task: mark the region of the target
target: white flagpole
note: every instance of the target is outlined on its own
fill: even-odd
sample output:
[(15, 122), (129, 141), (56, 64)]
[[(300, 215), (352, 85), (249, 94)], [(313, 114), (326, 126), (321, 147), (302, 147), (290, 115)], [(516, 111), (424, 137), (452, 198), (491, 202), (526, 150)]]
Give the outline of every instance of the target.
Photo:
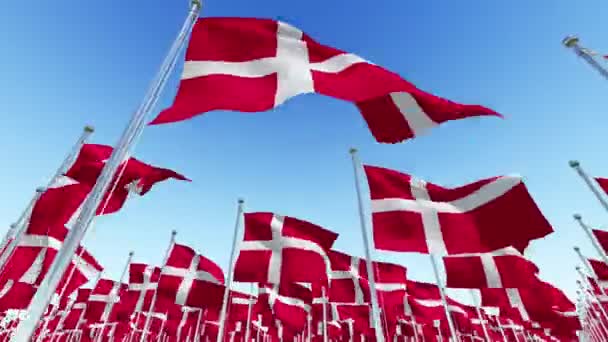
[(323, 312), (322, 316), (323, 322), (322, 321), (323, 336), (323, 340), (324, 342), (328, 342), (327, 325), (327, 307), (326, 290), (324, 286), (322, 288), (322, 308)]
[[(12, 253), (19, 242), (28, 225), (30, 215), (35, 204), (46, 188), (36, 188), (36, 193), (20, 216), (16, 222), (12, 224), (10, 229), (6, 234), (0, 246), (0, 250), (9, 243), (9, 246), (0, 257), (0, 264), (3, 267), (8, 258)], [(93, 126), (85, 126), (81, 135), (73, 146), (56, 171), (47, 184), (47, 188), (53, 185), (57, 179), (67, 172), (77, 156), (83, 144), (85, 144), (94, 131)], [(12, 237), (14, 241), (9, 242)]]
[(262, 325), (262, 318), (261, 314), (258, 314), (258, 323), (256, 331), (256, 342), (260, 342), (260, 336)]
[(239, 252), (239, 240), (241, 221), (243, 215), (244, 199), (238, 199), (237, 212), (236, 220), (233, 234), (232, 249), (229, 262), (226, 283), (226, 288), (219, 317), (219, 324), (218, 329), (217, 342), (222, 342), (224, 337), (225, 323), (227, 313), (229, 296), (233, 280), (234, 265), (237, 253)]
[(194, 342), (200, 342), (200, 329), (202, 321), (202, 315), (203, 309), (199, 308), (198, 311), (197, 321), (196, 325), (194, 338)]
[(350, 152), (352, 160), (355, 179), (355, 186), (357, 195), (360, 224), (366, 257), (366, 264), (368, 272), (368, 279), (372, 290), (370, 290), (371, 298), (373, 323), (377, 342), (384, 342), (384, 337), (382, 327), (380, 323), (379, 305), (376, 290), (375, 274), (372, 261), (371, 250), (373, 247), (368, 236), (369, 232), (367, 224), (367, 219), (364, 210), (364, 202), (361, 191), (361, 179), (360, 172), (361, 164), (358, 158), (356, 148), (351, 148), (349, 152)]
[(443, 342), (443, 338), (440, 327), (441, 325), (441, 321), (439, 320), (435, 320), (434, 319), (433, 324), (437, 330), (438, 336), (437, 334), (438, 340), (439, 342)]
[(450, 312), (446, 294), (445, 295), (445, 291), (441, 277), (440, 279), (436, 258), (433, 253), (429, 254), (432, 266), (441, 298), (445, 310), (446, 316), (448, 323), (449, 329), (452, 336), (455, 341), (460, 341), (456, 331), (454, 323)]
[(84, 237), (90, 224), (94, 218), (97, 209), (119, 166), (125, 159), (146, 126), (146, 117), (154, 108), (170, 74), (174, 67), (180, 52), (185, 43), (201, 9), (201, 0), (191, 0), (190, 9), (182, 28), (172, 45), (162, 65), (156, 78), (151, 85), (147, 94), (138, 109), (134, 114), (115, 147), (112, 154), (107, 162), (90, 194), (85, 201), (74, 226), (70, 231), (43, 281), (32, 300), (29, 311), (29, 316), (19, 324), (14, 342), (28, 342), (33, 334), (36, 326), (41, 317), (63, 275), (68, 267), (77, 248)]
[(585, 60), (589, 64), (605, 78), (608, 79), (608, 71), (600, 65), (586, 49), (582, 48), (579, 44), (579, 38), (575, 36), (568, 36), (561, 41), (567, 48), (571, 48), (576, 54), (578, 56)]
[[(608, 322), (608, 315), (605, 310), (602, 304), (602, 303), (596, 294), (584, 285), (585, 284), (587, 283), (584, 275), (581, 271), (580, 267), (576, 267), (576, 269), (578, 273), (582, 280), (577, 280), (577, 282), (582, 291), (598, 302), (598, 304), (599, 310), (605, 321), (606, 322)], [(608, 328), (607, 330), (607, 334), (608, 332)]]
[(250, 294), (248, 302), (248, 308), (246, 324), (244, 340), (246, 341), (244, 342), (251, 342), (250, 339), (250, 330), (252, 311), (254, 299), (253, 293), (254, 291), (254, 283), (251, 283), (251, 287), (250, 289), (252, 293)]
[[(113, 308), (115, 302), (113, 296), (119, 297), (120, 290), (124, 280), (125, 275), (126, 275), (132, 260), (134, 253), (133, 251), (129, 252), (127, 261), (119, 279), (114, 285), (110, 292), (109, 296), (110, 304), (106, 304), (106, 307), (102, 315), (102, 326), (101, 331), (103, 332), (107, 324)], [(98, 341), (101, 342), (102, 334), (99, 334)]]
[(608, 212), (608, 203), (604, 197), (600, 192), (597, 187), (597, 182), (588, 175), (582, 168), (579, 161), (573, 160), (569, 162), (569, 166), (574, 169), (583, 180), (603, 207)]
[[(151, 321), (151, 316), (154, 311), (155, 306), (157, 297), (158, 286), (154, 291), (149, 310), (145, 318), (144, 326), (140, 340), (140, 342), (145, 342), (146, 333), (149, 328)], [(165, 253), (163, 260), (162, 267), (166, 265), (168, 259), (171, 251), (175, 243), (175, 238), (177, 234), (177, 230), (172, 230), (169, 245)], [(161, 276), (162, 274), (162, 268), (161, 270)]]
[(598, 313), (596, 309), (592, 304), (586, 292), (583, 288), (580, 282), (581, 281), (577, 281), (577, 285), (579, 286), (580, 292), (584, 301), (588, 308), (588, 310), (591, 314), (590, 317), (599, 324), (600, 329), (599, 329), (602, 333), (602, 335), (608, 339), (608, 330), (605, 325), (601, 317)]
[[(585, 267), (590, 276), (595, 280), (603, 296), (604, 296), (608, 297), (603, 287), (601, 286), (599, 278), (597, 276), (590, 265), (589, 262), (582, 254), (579, 247), (573, 247), (574, 250), (580, 259), (582, 263)], [(580, 272), (580, 267), (576, 269)]]
[[(483, 316), (482, 316), (479, 304), (479, 300), (477, 298), (476, 294), (473, 289), (470, 289), (470, 294), (476, 309), (476, 310), (484, 335), (486, 341), (489, 342), (491, 341), (485, 323)], [(507, 342), (505, 337), (505, 342)]]
[(307, 318), (307, 342), (312, 342), (312, 318), (311, 313), (308, 313)]
[(591, 228), (586, 224), (582, 221), (582, 216), (579, 214), (574, 214), (573, 216), (576, 221), (577, 221), (579, 225), (583, 230), (602, 259), (602, 261), (608, 265), (608, 257), (603, 249), (592, 232)]

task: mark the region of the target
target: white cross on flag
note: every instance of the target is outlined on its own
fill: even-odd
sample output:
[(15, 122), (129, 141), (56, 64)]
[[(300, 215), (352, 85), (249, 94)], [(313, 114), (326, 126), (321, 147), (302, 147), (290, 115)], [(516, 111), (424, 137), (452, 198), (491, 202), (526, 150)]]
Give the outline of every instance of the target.
[(154, 293), (157, 288), (161, 270), (160, 268), (150, 265), (138, 263), (131, 263), (129, 266), (129, 299), (134, 302), (135, 312), (149, 311)]
[[(329, 294), (330, 301), (340, 303), (364, 304), (370, 302), (370, 286), (368, 279), (367, 265), (364, 259), (348, 255), (344, 253), (333, 250), (329, 252), (329, 259), (331, 263)], [(390, 302), (392, 299), (389, 293), (396, 291), (404, 292), (406, 290), (407, 276), (407, 272), (406, 268), (395, 264), (374, 261), (373, 264), (377, 291), (381, 302), (385, 299)]]
[(120, 284), (114, 281), (107, 279), (100, 279), (89, 296), (85, 316), (89, 322), (115, 322), (122, 318), (122, 305), (120, 301), (121, 296), (126, 292), (127, 286), (126, 284)]
[(409, 175), (380, 167), (364, 166), (370, 189), (374, 239), (375, 247), (382, 250), (442, 254), (483, 253), (511, 246), (515, 247), (522, 253), (531, 240), (541, 238), (551, 233), (553, 229), (532, 199), (520, 177), (510, 176), (501, 176), (482, 180), (456, 188), (446, 188), (419, 180)]
[(330, 268), (327, 255), (338, 235), (335, 233), (308, 222), (291, 217), (278, 215), (266, 212), (245, 213), (245, 228), (244, 239), (239, 246), (240, 252), (235, 265), (234, 280), (244, 282), (254, 282), (274, 284), (286, 284), (298, 282), (317, 283), (327, 283), (327, 273)]
[(187, 119), (212, 110), (234, 110), (244, 112), (257, 112), (269, 110), (278, 106), (293, 96), (313, 92), (355, 103), (366, 121), (372, 133), (379, 142), (396, 143), (412, 137), (442, 122), (474, 116), (489, 115), (499, 115), (490, 109), (476, 105), (462, 105), (433, 95), (419, 89), (396, 74), (352, 54), (320, 44), (297, 28), (283, 22), (266, 19), (244, 18), (201, 18), (195, 25), (187, 52), (180, 86), (173, 105), (159, 114), (152, 124), (168, 123)]
[(446, 286), (453, 288), (513, 288), (530, 287), (536, 281), (536, 276), (539, 270), (532, 262), (527, 260), (516, 250), (512, 246), (504, 249), (499, 250), (489, 253), (465, 254), (453, 256), (448, 256), (443, 258), (446, 272)]
[(192, 248), (182, 245), (174, 244), (166, 264), (162, 269), (158, 287), (159, 294), (173, 299), (176, 304), (200, 308), (213, 307), (217, 307), (221, 306), (224, 290), (224, 275), (222, 269), (212, 261), (196, 253)]

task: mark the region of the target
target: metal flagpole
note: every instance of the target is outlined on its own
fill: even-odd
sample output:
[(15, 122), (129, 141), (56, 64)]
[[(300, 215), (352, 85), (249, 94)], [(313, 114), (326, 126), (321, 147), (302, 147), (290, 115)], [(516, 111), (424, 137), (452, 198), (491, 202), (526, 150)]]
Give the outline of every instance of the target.
[(584, 301), (587, 305), (589, 309), (587, 310), (591, 313), (592, 318), (598, 322), (601, 328), (602, 334), (603, 335), (607, 338), (608, 338), (608, 330), (597, 310), (592, 304), (586, 292), (579, 281), (577, 281), (577, 286), (578, 284), (582, 296)]
[[(598, 302), (598, 305), (600, 312), (605, 320), (605, 322), (608, 322), (608, 315), (605, 310), (600, 300), (595, 293), (594, 293), (584, 286), (585, 283), (586, 285), (586, 280), (584, 275), (581, 271), (580, 267), (576, 267), (576, 269), (578, 273), (582, 280), (576, 281), (579, 285), (583, 290), (583, 291), (589, 295)], [(607, 332), (608, 334), (608, 330), (607, 328)]]
[[(603, 296), (607, 296), (608, 297), (604, 289), (601, 285), (599, 279), (593, 270), (589, 262), (582, 254), (579, 247), (573, 247), (574, 250), (580, 259), (585, 268), (589, 274), (596, 282)], [(580, 268), (577, 267), (577, 269), (580, 274)]]
[(307, 337), (306, 341), (308, 342), (312, 342), (312, 318), (311, 313), (308, 313), (307, 318)]
[(608, 203), (597, 188), (597, 182), (588, 175), (582, 168), (579, 161), (573, 160), (569, 162), (569, 166), (575, 170), (593, 193), (605, 210), (608, 211)]
[(439, 320), (433, 320), (433, 324), (434, 326), (437, 330), (438, 336), (437, 334), (438, 340), (439, 342), (443, 342), (443, 338), (440, 327), (441, 325), (441, 321)]
[(591, 228), (582, 221), (582, 216), (579, 214), (574, 214), (573, 216), (583, 230), (602, 259), (602, 261), (608, 265), (608, 257), (603, 249), (597, 240), (592, 232)]
[[(124, 267), (118, 282), (116, 282), (110, 292), (109, 297), (110, 302), (109, 307), (107, 304), (102, 316), (102, 326), (101, 331), (103, 332), (107, 324), (113, 308), (115, 301), (114, 303), (115, 298), (119, 298), (120, 290), (124, 280), (124, 278), (127, 273), (133, 257), (134, 253), (132, 250), (129, 254), (127, 262)], [(98, 341), (101, 342), (102, 334), (98, 335)]]
[[(154, 308), (156, 304), (158, 287), (154, 290), (149, 310), (145, 318), (144, 326), (142, 332), (141, 339), (140, 337), (140, 342), (145, 342), (146, 335), (146, 331), (148, 330), (151, 323), (151, 319), (150, 317), (153, 312)], [(172, 230), (171, 233), (170, 242), (168, 247), (165, 253), (162, 265), (163, 269), (166, 264), (171, 251), (175, 243), (175, 238), (177, 234), (177, 230)], [(162, 268), (161, 270), (161, 276), (162, 274)]]
[[(477, 314), (481, 324), (484, 335), (486, 341), (489, 342), (491, 341), (485, 324), (484, 319), (481, 313), (480, 307), (479, 306), (479, 302), (475, 293), (473, 289), (470, 289), (470, 294), (476, 309)], [(505, 338), (505, 342), (507, 342), (506, 340)]]
[(200, 342), (200, 329), (202, 321), (202, 315), (203, 309), (199, 308), (198, 311), (197, 321), (196, 325), (194, 338), (193, 341), (196, 342)]
[(579, 45), (579, 38), (575, 36), (568, 36), (561, 41), (567, 48), (571, 48), (576, 54), (578, 56), (585, 60), (589, 64), (605, 78), (608, 79), (608, 70), (602, 67), (588, 51)]
[(323, 340), (324, 342), (328, 342), (327, 325), (327, 307), (326, 290), (324, 286), (322, 288), (322, 308), (323, 312), (322, 317), (323, 321), (322, 324), (323, 336)]
[(261, 314), (258, 314), (258, 318), (257, 323), (258, 323), (256, 331), (256, 342), (260, 342), (260, 336), (262, 324), (262, 318)]
[[(12, 253), (14, 249), (19, 242), (21, 237), (28, 226), (29, 217), (34, 206), (37, 201), (46, 188), (38, 188), (35, 195), (30, 201), (15, 223), (13, 223), (3, 239), (0, 249), (4, 249), (4, 246), (8, 245), (9, 246), (0, 257), (0, 264), (3, 267), (8, 258)], [(78, 154), (82, 146), (89, 138), (94, 131), (93, 126), (85, 126), (81, 135), (71, 149), (58, 168), (55, 173), (50, 179), (46, 187), (51, 187), (56, 181), (60, 177), (67, 172)], [(14, 239), (9, 242), (12, 237)]]
[(229, 262), (226, 283), (226, 288), (219, 317), (219, 325), (218, 329), (217, 342), (222, 342), (224, 337), (225, 323), (227, 313), (229, 296), (233, 280), (234, 262), (235, 264), (236, 255), (239, 251), (239, 243), (240, 223), (243, 215), (244, 199), (238, 199), (237, 212), (236, 220), (233, 234), (232, 249)]
[(451, 335), (452, 335), (455, 341), (460, 341), (456, 331), (455, 326), (450, 313), (446, 295), (444, 287), (439, 274), (437, 263), (435, 255), (431, 253), (429, 254), (437, 284), (443, 304), (445, 311), (447, 320)]
[(195, 22), (198, 17), (201, 7), (201, 0), (191, 0), (190, 10), (181, 30), (172, 45), (162, 65), (156, 78), (151, 85), (139, 108), (133, 115), (100, 175), (90, 194), (85, 201), (81, 212), (50, 267), (48, 272), (33, 298), (30, 305), (29, 316), (19, 324), (16, 335), (12, 342), (28, 342), (33, 334), (37, 323), (43, 315), (46, 308), (56, 288), (69, 265), (78, 246), (86, 234), (87, 230), (95, 215), (96, 211), (118, 168), (135, 144), (135, 140), (139, 138), (145, 127), (146, 116), (152, 111), (167, 80), (176, 63), (180, 51), (184, 45)]
[(368, 234), (367, 220), (364, 211), (364, 204), (361, 192), (361, 181), (360, 170), (361, 164), (358, 158), (356, 148), (351, 148), (349, 152), (350, 152), (352, 160), (355, 179), (355, 186), (357, 195), (360, 224), (366, 257), (366, 264), (368, 271), (368, 276), (371, 289), (370, 294), (371, 294), (372, 314), (374, 328), (377, 342), (384, 342), (384, 337), (382, 328), (380, 322), (379, 305), (376, 290), (376, 286), (375, 277), (371, 253), (372, 246)]
[(245, 342), (251, 342), (250, 339), (250, 330), (252, 311), (254, 299), (253, 293), (254, 291), (254, 283), (251, 283), (250, 289), (251, 293), (249, 297), (248, 305), (247, 318), (246, 323), (245, 334), (244, 338)]

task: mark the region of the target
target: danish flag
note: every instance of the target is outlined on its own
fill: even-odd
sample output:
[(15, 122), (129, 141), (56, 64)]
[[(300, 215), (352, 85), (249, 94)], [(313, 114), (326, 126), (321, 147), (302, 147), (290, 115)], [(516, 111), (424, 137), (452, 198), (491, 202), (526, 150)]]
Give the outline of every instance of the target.
[(135, 300), (134, 312), (148, 311), (150, 307), (154, 293), (157, 289), (158, 283), (160, 277), (161, 269), (155, 266), (137, 263), (131, 263), (129, 266), (129, 296)]
[(245, 214), (245, 226), (244, 241), (241, 242), (239, 255), (235, 265), (234, 280), (244, 282), (255, 282), (275, 284), (301, 282), (316, 283), (320, 282), (327, 283), (327, 273), (330, 268), (327, 255), (338, 235), (335, 233), (308, 222), (291, 217), (264, 212)]
[(266, 19), (244, 18), (202, 18), (195, 24), (188, 49), (178, 92), (173, 105), (159, 114), (151, 124), (156, 124), (180, 121), (213, 110), (234, 110), (244, 112), (257, 112), (269, 110), (280, 105), (290, 98), (300, 94), (316, 93), (355, 103), (366, 121), (372, 133), (379, 142), (394, 143), (407, 139), (443, 122), (472, 116), (489, 115), (499, 115), (490, 109), (481, 106), (458, 104), (423, 91), (394, 73), (367, 61), (356, 55), (320, 44), (297, 28), (283, 22)]
[(457, 288), (514, 288), (529, 287), (537, 281), (536, 275), (539, 271), (536, 265), (524, 258), (518, 251), (511, 247), (489, 253), (482, 253), (467, 255), (448, 256), (443, 258), (447, 276), (446, 283), (446, 287)]
[(592, 232), (598, 242), (606, 254), (607, 252), (608, 254), (608, 232), (603, 230), (593, 229)]
[(606, 193), (608, 194), (608, 178), (604, 178), (596, 177), (595, 179), (599, 185), (602, 190)]
[(484, 253), (514, 245), (522, 253), (531, 240), (546, 236), (554, 230), (542, 214), (529, 194), (520, 177), (505, 176), (486, 179), (456, 188), (444, 188), (396, 171), (372, 166), (364, 166), (370, 189), (374, 240), (376, 248), (383, 250), (440, 254)]
[(166, 265), (162, 267), (160, 279), (158, 285), (158, 290), (159, 294), (173, 299), (176, 304), (184, 306), (203, 308), (210, 306), (215, 307), (219, 307), (223, 298), (224, 288), (224, 274), (220, 267), (212, 261), (196, 253), (192, 248), (182, 245), (174, 244), (169, 255)]

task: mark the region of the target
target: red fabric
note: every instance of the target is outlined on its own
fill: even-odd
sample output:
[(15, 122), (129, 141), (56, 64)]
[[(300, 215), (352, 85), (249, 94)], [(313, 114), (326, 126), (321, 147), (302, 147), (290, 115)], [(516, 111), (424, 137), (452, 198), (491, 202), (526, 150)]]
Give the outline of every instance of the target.
[[(407, 120), (407, 115), (398, 110), (396, 97), (402, 95), (411, 98), (434, 124), (471, 116), (498, 115), (490, 109), (475, 105), (463, 105), (440, 98), (423, 91), (394, 73), (362, 60), (332, 69), (324, 69), (323, 65), (348, 56), (345, 52), (321, 44), (294, 28), (273, 20), (249, 18), (202, 18), (195, 24), (186, 56), (185, 71), (173, 105), (159, 114), (151, 124), (168, 123), (187, 119), (212, 110), (234, 110), (244, 112), (257, 112), (269, 110), (291, 97), (302, 93), (313, 92), (352, 102), (358, 106), (372, 133), (379, 142), (395, 143), (412, 137), (417, 133)], [(243, 63), (266, 59), (265, 66), (248, 68), (253, 77), (244, 77), (214, 68), (208, 73), (188, 75), (189, 62), (230, 62)], [(286, 59), (280, 62), (268, 59), (279, 54), (279, 38), (283, 45), (289, 46)], [(307, 51), (306, 56), (298, 57), (304, 47)], [(289, 89), (285, 90), (285, 83), (290, 83)], [(282, 97), (277, 99), (277, 92)]]
[(152, 299), (160, 277), (161, 269), (150, 265), (138, 263), (131, 263), (129, 266), (129, 290), (127, 296), (127, 300), (131, 302), (136, 311), (149, 312), (152, 300)]
[(598, 241), (605, 253), (608, 253), (608, 232), (603, 230), (601, 230), (593, 229), (592, 231), (597, 241)]
[(103, 314), (107, 307), (111, 309), (108, 316), (107, 321), (112, 323), (117, 322), (128, 322), (132, 311), (123, 304), (126, 304), (119, 299), (126, 294), (127, 286), (126, 284), (118, 284), (114, 281), (106, 279), (100, 279), (90, 294), (86, 309), (85, 317), (89, 323), (101, 323), (103, 318)]
[[(447, 277), (446, 286), (453, 288), (479, 288), (492, 287), (515, 288), (528, 287), (536, 281), (536, 276), (539, 271), (535, 265), (521, 256), (515, 255), (492, 255), (488, 253), (483, 258), (490, 258), (490, 263), (485, 267), (493, 267), (492, 262), (495, 266), (494, 270), (490, 270), (486, 271), (481, 256), (451, 256), (443, 258)], [(496, 273), (499, 277), (499, 283), (487, 278), (492, 276)]]
[[(174, 244), (166, 264), (162, 271), (158, 285), (159, 296), (164, 296), (173, 300), (176, 304), (199, 308), (216, 307), (221, 307), (224, 291), (224, 274), (220, 267), (212, 261), (198, 254), (190, 247), (178, 244)], [(191, 283), (188, 283), (189, 288), (183, 303), (178, 301), (183, 300), (178, 297), (178, 290), (181, 284), (186, 279), (183, 274), (188, 274), (194, 278)], [(189, 270), (193, 264), (196, 264), (195, 272)], [(175, 270), (170, 273), (168, 269)]]
[[(446, 251), (435, 251), (441, 253), (455, 254), (488, 252), (514, 245), (522, 253), (531, 240), (546, 236), (554, 230), (540, 211), (528, 192), (525, 186), (518, 177), (497, 177), (486, 179), (455, 188), (446, 188), (430, 183), (425, 184), (408, 175), (393, 170), (371, 166), (365, 166), (372, 202), (372, 212), (374, 240), (376, 248), (383, 250), (409, 252), (429, 253), (425, 228), (432, 229), (430, 222), (426, 228), (420, 209), (429, 211), (426, 215), (433, 215), (437, 216), (441, 238), (432, 242), (445, 245)], [(416, 198), (424, 195), (428, 192), (428, 199)]]
[(595, 179), (603, 191), (608, 194), (608, 180), (607, 178), (603, 178), (597, 177)]
[[(241, 244), (238, 258), (235, 265), (234, 280), (244, 282), (253, 282), (283, 284), (298, 282), (319, 283), (327, 284), (327, 255), (338, 235), (335, 233), (305, 221), (286, 216), (281, 216), (265, 212), (245, 214), (245, 227), (244, 240)], [(272, 269), (271, 259), (279, 263), (277, 269)], [(273, 241), (273, 234), (280, 240)]]
[(607, 281), (608, 279), (608, 265), (601, 261), (592, 259), (589, 259), (590, 264), (592, 268), (598, 279), (598, 280), (603, 281)]

